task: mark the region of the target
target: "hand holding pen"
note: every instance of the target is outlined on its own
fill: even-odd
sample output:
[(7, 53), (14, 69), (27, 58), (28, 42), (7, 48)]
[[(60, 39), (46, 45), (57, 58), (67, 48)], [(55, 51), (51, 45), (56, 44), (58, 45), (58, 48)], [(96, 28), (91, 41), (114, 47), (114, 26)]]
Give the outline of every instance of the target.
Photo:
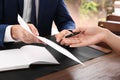
[(73, 32), (72, 30), (68, 30), (72, 33), (67, 35), (66, 34), (65, 38), (69, 38), (74, 36), (80, 34), (80, 32)]

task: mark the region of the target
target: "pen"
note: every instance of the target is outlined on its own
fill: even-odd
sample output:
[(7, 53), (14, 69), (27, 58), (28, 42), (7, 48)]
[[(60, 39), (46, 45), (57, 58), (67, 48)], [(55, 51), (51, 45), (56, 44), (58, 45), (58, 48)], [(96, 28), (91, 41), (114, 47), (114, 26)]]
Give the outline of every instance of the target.
[(80, 33), (81, 32), (72, 32), (71, 30), (72, 33), (65, 36), (65, 38), (68, 38), (76, 35)]

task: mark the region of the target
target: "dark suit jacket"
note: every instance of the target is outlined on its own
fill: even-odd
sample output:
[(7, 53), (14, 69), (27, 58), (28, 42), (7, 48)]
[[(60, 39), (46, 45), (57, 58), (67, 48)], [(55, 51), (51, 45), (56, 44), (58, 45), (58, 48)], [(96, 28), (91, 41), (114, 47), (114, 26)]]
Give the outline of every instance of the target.
[[(40, 0), (39, 12), (38, 25), (36, 25), (33, 23), (37, 28), (40, 34), (40, 36), (46, 36), (51, 34), (51, 30), (52, 22), (55, 21), (55, 23), (59, 31), (63, 30), (64, 29), (71, 29), (75, 28), (75, 25), (67, 10), (63, 0)], [(23, 13), (23, 9), (24, 5), (23, 6), (24, 1), (22, 0), (0, 0), (0, 46), (4, 45), (3, 44), (4, 35), (6, 27), (9, 25), (11, 25), (18, 24), (17, 20), (17, 16), (19, 13), (22, 17)]]

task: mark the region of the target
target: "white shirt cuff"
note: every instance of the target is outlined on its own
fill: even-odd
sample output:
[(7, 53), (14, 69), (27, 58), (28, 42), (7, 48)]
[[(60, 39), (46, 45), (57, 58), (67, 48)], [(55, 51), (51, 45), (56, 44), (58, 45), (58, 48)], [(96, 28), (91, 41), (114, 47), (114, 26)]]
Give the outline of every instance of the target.
[(11, 29), (12, 25), (9, 25), (6, 29), (4, 38), (4, 42), (15, 42), (17, 41), (13, 39), (11, 35)]

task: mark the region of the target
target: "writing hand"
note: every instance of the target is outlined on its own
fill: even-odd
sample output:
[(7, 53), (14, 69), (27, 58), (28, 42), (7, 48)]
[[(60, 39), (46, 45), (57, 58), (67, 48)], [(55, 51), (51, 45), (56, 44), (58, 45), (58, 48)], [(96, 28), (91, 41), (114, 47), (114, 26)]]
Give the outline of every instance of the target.
[(68, 30), (64, 30), (55, 35), (56, 39), (56, 41), (62, 45), (66, 45), (65, 44), (62, 40), (64, 39), (66, 35), (73, 33), (72, 32)]

